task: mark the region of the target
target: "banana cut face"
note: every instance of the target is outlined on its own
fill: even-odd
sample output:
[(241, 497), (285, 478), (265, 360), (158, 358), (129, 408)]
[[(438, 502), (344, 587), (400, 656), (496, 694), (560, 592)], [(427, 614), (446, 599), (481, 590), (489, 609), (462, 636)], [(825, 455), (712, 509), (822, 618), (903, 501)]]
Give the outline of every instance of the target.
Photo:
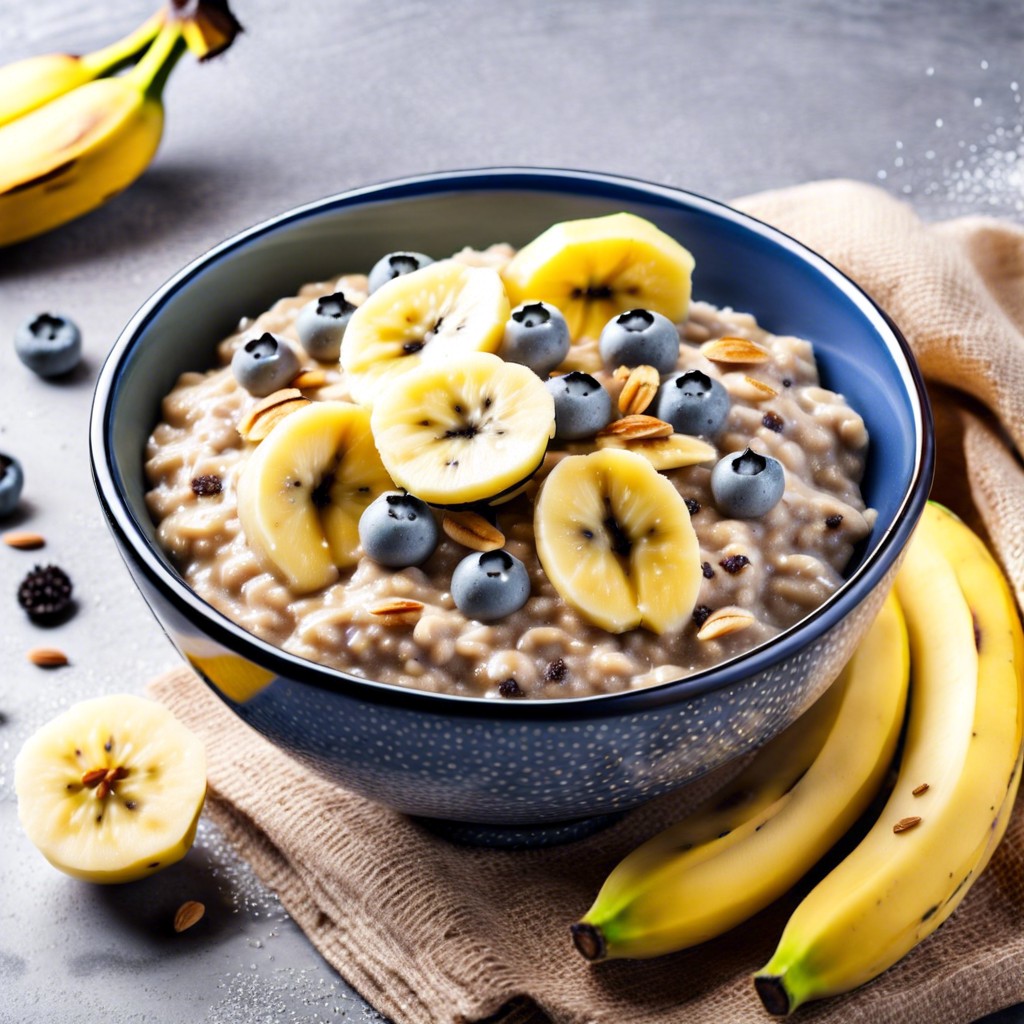
[(396, 484), (429, 503), (450, 508), (500, 499), (524, 483), (539, 468), (554, 430), (554, 401), (541, 380), (531, 369), (487, 353), (473, 353), (456, 360), (418, 367), (393, 383), (378, 400), (371, 415), (372, 430), (383, 462)]
[(394, 487), (373, 443), (369, 410), (345, 401), (313, 402), (281, 420), (258, 446), (241, 473), (238, 484), (238, 515), (248, 544), (298, 593), (307, 593), (329, 585), (337, 579), (339, 569), (354, 564), (359, 555), (358, 521), (364, 509), (381, 493)]
[(480, 351), (495, 352), (501, 343), (511, 308), (499, 273), (491, 268), (471, 267), (447, 259), (395, 278), (377, 290), (353, 313), (341, 344), (341, 364), (354, 400), (371, 407), (386, 384), (424, 362), (432, 362)]
[(16, 758), (14, 775), (20, 821), (29, 839), (55, 867), (78, 878), (101, 883), (127, 882), (144, 877), (181, 859), (192, 845), (206, 792), (206, 755), (201, 741), (161, 704), (133, 695), (116, 695), (80, 702), (50, 721), (27, 740)]
[(660, 313), (676, 323), (686, 318), (691, 292), (691, 277), (695, 262), (689, 251), (650, 222), (632, 214), (623, 212), (601, 217), (561, 222), (549, 228), (517, 253), (501, 273), (512, 305), (529, 300), (550, 302), (563, 312), (573, 340), (596, 339), (611, 318), (630, 309), (643, 308)]
[(534, 530), (540, 564), (562, 598), (591, 622), (614, 634), (642, 626), (660, 634), (680, 628), (693, 611), (702, 577), (699, 546), (684, 499), (669, 480), (657, 472), (649, 460), (628, 450), (606, 449), (586, 455), (569, 456), (560, 461), (543, 482), (535, 505)]

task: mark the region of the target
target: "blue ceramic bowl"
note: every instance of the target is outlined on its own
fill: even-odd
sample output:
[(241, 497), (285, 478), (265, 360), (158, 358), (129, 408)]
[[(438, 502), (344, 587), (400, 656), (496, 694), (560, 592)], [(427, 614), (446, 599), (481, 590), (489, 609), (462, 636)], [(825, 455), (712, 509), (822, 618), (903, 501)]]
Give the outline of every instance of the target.
[[(352, 790), (398, 810), (422, 817), (492, 826), (487, 838), (569, 837), (580, 831), (574, 823), (622, 811), (707, 772), (773, 736), (804, 710), (833, 680), (877, 610), (926, 499), (933, 468), (930, 418), (922, 382), (905, 342), (882, 310), (829, 263), (781, 233), (718, 203), (682, 191), (606, 175), (554, 170), (491, 169), (425, 176), (361, 189), (300, 207), (239, 234), (187, 266), (149, 300), (121, 334), (100, 374), (91, 417), (91, 452), (98, 495), (131, 574), (174, 644), (239, 717), (293, 756)], [(370, 265), (380, 253), (400, 248), (440, 253), (502, 241), (523, 244), (555, 221), (621, 211), (637, 212), (680, 240), (696, 255), (695, 297), (752, 312), (769, 331), (806, 337), (815, 344), (824, 382), (844, 394), (865, 419), (872, 438), (864, 494), (878, 513), (877, 525), (842, 587), (817, 611), (767, 644), (739, 658), (687, 678), (633, 692), (559, 701), (506, 701), (448, 696), (358, 679), (290, 655), (245, 632), (192, 593), (159, 547), (144, 501), (143, 450), (164, 396), (181, 372), (212, 365), (215, 344), (239, 322), (307, 281)]]

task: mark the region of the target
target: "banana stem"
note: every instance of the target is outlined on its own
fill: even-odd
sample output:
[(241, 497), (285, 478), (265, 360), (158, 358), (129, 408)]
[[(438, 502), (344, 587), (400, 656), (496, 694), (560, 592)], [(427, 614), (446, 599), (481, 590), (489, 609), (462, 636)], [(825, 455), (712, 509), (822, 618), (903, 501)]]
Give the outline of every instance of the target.
[(134, 83), (149, 99), (159, 101), (168, 78), (178, 60), (185, 51), (186, 45), (182, 37), (181, 25), (176, 20), (165, 24), (143, 57), (128, 76)]
[(80, 64), (94, 78), (108, 76), (135, 62), (155, 39), (166, 21), (166, 9), (161, 9), (135, 30), (116, 42), (79, 58)]

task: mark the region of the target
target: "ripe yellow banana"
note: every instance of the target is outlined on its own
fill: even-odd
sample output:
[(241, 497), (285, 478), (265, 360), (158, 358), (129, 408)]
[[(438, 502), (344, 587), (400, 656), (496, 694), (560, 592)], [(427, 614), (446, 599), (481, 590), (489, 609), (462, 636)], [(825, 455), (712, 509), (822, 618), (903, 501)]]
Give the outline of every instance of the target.
[(808, 895), (793, 914), (769, 963), (755, 976), (755, 987), (769, 1012), (784, 1015), (808, 1000), (847, 991), (876, 977), (938, 927), (958, 905), (987, 862), (1004, 831), (1020, 780), (1024, 675), (1024, 636), (1011, 592), (996, 562), (971, 530), (941, 507), (930, 503), (911, 542), (895, 587), (907, 618), (911, 647), (912, 675), (909, 721), (897, 784), (877, 823), (853, 852)]
[(0, 127), (91, 80), (110, 75), (136, 60), (153, 41), (166, 20), (166, 13), (162, 9), (133, 32), (109, 46), (81, 56), (66, 54), (48, 54), (22, 60), (0, 68)]
[(38, 235), (95, 208), (127, 187), (146, 169), (157, 149), (163, 129), (162, 89), (174, 64), (185, 49), (179, 21), (168, 21), (137, 66), (124, 75), (89, 82), (0, 127), (0, 245), (6, 245)]
[(785, 732), (765, 746), (735, 781), (703, 809), (648, 841), (613, 870), (590, 910), (571, 931), (578, 950), (588, 958), (656, 956), (703, 942), (747, 919), (788, 890), (843, 835), (876, 795), (893, 756), (904, 716), (909, 674), (908, 637), (898, 602), (891, 594), (845, 670), (823, 698)]

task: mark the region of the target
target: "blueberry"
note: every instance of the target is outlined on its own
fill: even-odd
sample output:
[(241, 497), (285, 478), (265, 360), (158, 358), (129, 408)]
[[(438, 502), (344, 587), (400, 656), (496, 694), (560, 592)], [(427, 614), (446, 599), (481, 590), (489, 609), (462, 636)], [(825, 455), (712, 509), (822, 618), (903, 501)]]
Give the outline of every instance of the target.
[(80, 362), (82, 345), (80, 330), (69, 318), (56, 314), (43, 313), (20, 326), (15, 335), (15, 350), (21, 361), (38, 375), (46, 378), (59, 376), (72, 370)]
[(784, 471), (780, 462), (770, 456), (761, 455), (748, 448), (741, 453), (733, 453), (720, 460), (712, 470), (710, 482), (715, 503), (722, 514), (732, 518), (756, 518), (767, 514), (781, 499), (785, 489)]
[(381, 494), (363, 511), (358, 524), (359, 537), (365, 554), (381, 565), (396, 568), (418, 565), (427, 560), (436, 548), (438, 537), (437, 523), (428, 505), (420, 499), (400, 491), (389, 491)]
[(246, 342), (235, 351), (231, 364), (233, 374), (240, 385), (256, 397), (264, 397), (286, 386), (300, 371), (299, 361), (294, 349), (284, 340), (268, 332)]
[(564, 375), (548, 379), (545, 385), (554, 398), (555, 411), (556, 439), (562, 441), (576, 440), (591, 437), (606, 426), (612, 418), (612, 403), (610, 394), (595, 378), (581, 371), (572, 371)]
[(527, 366), (540, 376), (546, 378), (565, 358), (571, 346), (568, 325), (561, 311), (551, 304), (537, 301), (524, 303), (513, 309), (506, 325), (502, 345), (498, 354), (507, 361)]
[(530, 595), (530, 581), (528, 572), (522, 562), (504, 550), (493, 550), (486, 552), (476, 552), (463, 559), (457, 566), (452, 576), (451, 593), (458, 609), (469, 618), (484, 621), (498, 619), (510, 614), (523, 606)]
[(678, 433), (712, 437), (720, 431), (724, 424), (731, 405), (728, 392), (721, 383), (698, 370), (691, 370), (672, 376), (661, 385), (655, 402), (654, 415), (672, 425)]
[(6, 517), (14, 511), (18, 504), (23, 487), (24, 479), (22, 468), (19, 462), (10, 456), (0, 453), (0, 517)]
[(398, 251), (386, 255), (376, 262), (368, 274), (368, 293), (371, 294), (382, 286), (395, 278), (418, 270), (434, 262), (432, 258), (422, 253), (407, 251)]
[(301, 344), (311, 356), (321, 362), (333, 362), (339, 359), (343, 335), (356, 306), (349, 302), (341, 291), (313, 300), (301, 309), (296, 320), (296, 328)]
[(661, 375), (676, 370), (679, 353), (679, 334), (674, 324), (666, 317), (658, 313), (643, 309), (634, 309), (616, 316), (606, 324), (599, 338), (599, 351), (606, 366), (613, 369), (621, 365), (632, 367), (645, 364), (653, 366)]

